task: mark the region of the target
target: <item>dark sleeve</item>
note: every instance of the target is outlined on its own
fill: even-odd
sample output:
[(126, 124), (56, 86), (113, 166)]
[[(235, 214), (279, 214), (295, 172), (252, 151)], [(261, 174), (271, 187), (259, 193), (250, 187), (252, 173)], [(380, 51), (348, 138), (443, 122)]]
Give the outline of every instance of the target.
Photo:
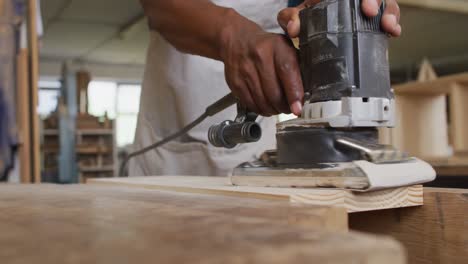
[(289, 0), (288, 5), (288, 7), (293, 7), (297, 6), (303, 2), (303, 0)]

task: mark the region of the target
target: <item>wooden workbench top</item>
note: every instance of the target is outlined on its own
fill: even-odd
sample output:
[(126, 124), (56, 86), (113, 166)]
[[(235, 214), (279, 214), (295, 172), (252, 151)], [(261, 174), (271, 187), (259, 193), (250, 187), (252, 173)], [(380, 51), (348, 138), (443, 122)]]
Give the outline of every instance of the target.
[[(255, 198), (263, 200), (277, 200), (288, 201), (296, 205), (315, 205), (345, 208), (349, 213), (349, 224), (351, 229), (378, 234), (388, 235), (403, 243), (407, 250), (409, 262), (413, 264), (425, 263), (466, 263), (468, 258), (468, 197), (468, 189), (423, 188), (417, 186), (365, 193), (353, 193), (348, 191), (333, 189), (317, 189), (277, 188), (234, 186), (228, 184), (227, 179), (210, 177), (158, 176), (160, 177), (140, 177), (99, 179), (89, 180), (88, 184), (100, 186), (123, 186), (156, 191), (160, 190), (184, 193), (193, 193), (232, 196), (243, 198)], [(423, 199), (425, 206), (411, 206)]]
[(401, 245), (393, 239), (347, 232), (347, 218), (344, 209), (323, 207), (290, 205), (288, 201), (275, 201), (214, 195), (192, 194), (124, 187), (103, 186), (13, 185), (0, 185), (0, 263), (195, 263), (404, 263), (404, 254)]

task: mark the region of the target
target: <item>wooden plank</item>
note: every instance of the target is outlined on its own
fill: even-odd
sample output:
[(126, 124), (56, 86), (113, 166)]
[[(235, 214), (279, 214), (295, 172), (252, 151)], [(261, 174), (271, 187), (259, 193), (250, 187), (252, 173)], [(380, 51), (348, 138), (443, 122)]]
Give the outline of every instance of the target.
[(456, 156), (458, 157), (452, 157), (444, 159), (438, 159), (428, 160), (428, 161), (433, 167), (436, 171), (437, 175), (450, 176), (468, 176), (468, 157), (460, 156)]
[(37, 24), (37, 0), (29, 0), (27, 9), (28, 13), (28, 31), (29, 53), (29, 72), (30, 76), (29, 80), (30, 96), (30, 108), (31, 138), (32, 172), (34, 183), (40, 183), (41, 181), (40, 147), (39, 118), (37, 111), (38, 103), (38, 97), (39, 89), (38, 91), (39, 75), (39, 52), (38, 47)]
[(453, 145), (455, 153), (468, 153), (468, 120), (467, 116), (468, 110), (468, 85), (463, 86), (457, 83), (451, 84), (452, 92), (450, 98), (450, 111), (452, 119), (452, 131)]
[[(76, 152), (80, 154), (111, 154), (113, 150), (113, 149), (107, 146), (101, 146), (97, 145), (95, 146), (84, 145), (80, 146), (76, 146)], [(48, 146), (42, 148), (43, 152), (48, 153), (56, 153), (60, 151), (59, 147), (57, 146)]]
[(112, 165), (109, 165), (105, 166), (80, 166), (79, 168), (80, 172), (113, 172), (114, 170), (114, 166)]
[(382, 144), (388, 145), (392, 145), (393, 141), (393, 138), (394, 128), (380, 127), (382, 128), (378, 128), (378, 133), (379, 143)]
[[(80, 129), (82, 130), (77, 130), (76, 133), (79, 136), (100, 136), (107, 135), (112, 136), (114, 133), (113, 129)], [(57, 136), (59, 133), (60, 132), (56, 129), (45, 129), (41, 132), (46, 136)]]
[(433, 67), (427, 58), (425, 58), (422, 63), (419, 71), (417, 79), (419, 82), (430, 81), (436, 80), (438, 77)]
[[(468, 155), (468, 120), (465, 115), (468, 111), (468, 77), (468, 73), (463, 73), (421, 82), (413, 82), (395, 86), (397, 126), (393, 129), (381, 129), (380, 134), (382, 143), (389, 143), (399, 148), (423, 159), (448, 158), (451, 153), (449, 145), (453, 147), (455, 157)], [(420, 75), (431, 78), (431, 67), (426, 63)]]
[(468, 176), (468, 164), (463, 164), (465, 165), (434, 165), (433, 167), (438, 175), (443, 176)]
[[(285, 202), (279, 202), (211, 195), (189, 194), (122, 187), (31, 185), (2, 185), (0, 189), (0, 220), (0, 256), (3, 263), (33, 263), (39, 260), (45, 263), (237, 263), (361, 263), (397, 264), (405, 263), (405, 254), (400, 244), (393, 239), (351, 232), (336, 231), (335, 226), (330, 226), (329, 222), (347, 218), (344, 210), (306, 206), (297, 207)], [(345, 222), (336, 223), (341, 229)]]
[(388, 235), (394, 237), (406, 246), (409, 256), (409, 263), (467, 263), (468, 257), (468, 190), (425, 188), (424, 193), (424, 206), (415, 208), (406, 208), (374, 212), (359, 213), (350, 215), (350, 228), (361, 231), (369, 232)]
[(18, 151), (20, 178), (21, 183), (32, 183), (32, 177), (30, 165), (31, 163), (31, 149), (30, 118), (29, 103), (30, 95), (29, 91), (28, 60), (28, 53), (27, 49), (20, 49), (17, 56), (17, 107), (17, 123), (20, 143)]
[(76, 80), (77, 84), (76, 86), (78, 103), (77, 104), (79, 109), (78, 113), (83, 114), (89, 113), (88, 112), (88, 91), (87, 91), (89, 83), (91, 82), (91, 76), (89, 72), (85, 71), (78, 71), (76, 74)]
[(441, 77), (437, 79), (432, 81), (420, 82), (416, 81), (398, 85), (396, 85), (393, 87), (395, 94), (400, 95), (435, 95), (446, 94), (451, 91), (451, 84), (455, 83), (459, 83), (464, 84), (468, 83), (468, 73), (463, 73)]
[(414, 156), (422, 158), (429, 158), (446, 157), (449, 155), (448, 126), (446, 111), (447, 107), (445, 95), (397, 95), (396, 99), (397, 109), (396, 113), (398, 124), (392, 131), (392, 144), (399, 149), (407, 152)]
[(405, 187), (388, 190), (364, 193), (361, 193), (337, 189), (312, 189), (290, 188), (251, 187), (243, 186), (232, 186), (229, 182), (227, 178), (219, 177), (174, 176), (159, 176), (157, 177), (139, 177), (123, 178), (101, 179), (89, 179), (86, 183), (105, 185), (116, 185), (147, 188), (149, 189), (168, 190), (180, 192), (224, 195), (242, 197), (276, 200), (285, 200), (293, 203), (340, 207), (345, 208), (348, 212), (352, 212), (385, 209), (398, 207), (419, 206), (423, 204), (422, 193), (422, 186)]

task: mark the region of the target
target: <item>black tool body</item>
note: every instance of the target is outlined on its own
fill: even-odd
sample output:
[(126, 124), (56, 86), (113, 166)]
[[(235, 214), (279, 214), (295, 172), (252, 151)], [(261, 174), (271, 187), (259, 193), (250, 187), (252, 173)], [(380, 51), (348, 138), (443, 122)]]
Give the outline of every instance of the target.
[(361, 9), (361, 0), (325, 0), (300, 12), (301, 27), (300, 38), (300, 64), (305, 91), (311, 103), (334, 100), (339, 100), (344, 97), (359, 97), (364, 98), (375, 97), (392, 99), (393, 95), (390, 86), (388, 55), (388, 38), (381, 28), (381, 19), (384, 8), (383, 3), (377, 16), (370, 18), (364, 15)]

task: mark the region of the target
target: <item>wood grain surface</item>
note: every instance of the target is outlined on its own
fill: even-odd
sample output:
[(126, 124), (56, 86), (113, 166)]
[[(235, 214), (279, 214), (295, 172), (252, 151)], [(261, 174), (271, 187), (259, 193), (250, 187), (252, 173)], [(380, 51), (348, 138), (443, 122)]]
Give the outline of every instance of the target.
[(447, 189), (435, 188), (425, 188), (424, 193), (424, 206), (415, 208), (405, 208), (375, 212), (371, 212), (359, 213), (350, 215), (350, 228), (361, 231), (370, 232), (377, 234), (383, 234), (392, 236), (404, 244), (407, 249), (409, 257), (409, 263), (449, 263), (453, 264), (460, 263), (468, 263), (468, 190)]
[(32, 174), (34, 183), (41, 183), (41, 167), (40, 144), (40, 124), (39, 115), (37, 111), (39, 100), (39, 50), (37, 24), (38, 19), (37, 16), (41, 12), (38, 12), (38, 1), (34, 0), (27, 0), (27, 27), (28, 37), (29, 73), (29, 79), (30, 99), (30, 120), (31, 140), (30, 138), (32, 163)]
[(0, 257), (1, 263), (143, 263), (371, 263), (395, 264), (405, 263), (405, 254), (400, 244), (393, 239), (342, 231), (346, 225), (346, 213), (342, 210), (312, 206), (293, 206), (286, 202), (232, 197), (147, 190), (142, 188), (86, 186), (81, 185), (69, 186), (41, 185), (1, 185), (0, 190)]
[[(16, 100), (18, 134), (20, 142), (18, 150), (18, 154), (19, 164), (32, 164), (31, 147), (31, 136), (30, 117), (31, 113), (29, 109), (29, 100), (30, 96), (28, 67), (28, 49), (22, 48), (18, 51), (17, 60), (17, 95)], [(29, 183), (33, 182), (31, 171), (31, 166), (19, 166), (20, 178), (21, 183)]]
[(90, 184), (111, 185), (118, 185), (134, 187), (141, 187), (151, 189), (167, 190), (190, 193), (213, 194), (218, 194), (232, 196), (291, 201), (295, 203), (328, 206), (332, 206), (345, 208), (349, 212), (353, 212), (386, 209), (413, 206), (419, 206), (423, 204), (423, 190), (422, 186), (418, 186), (404, 187), (380, 191), (363, 193), (337, 189), (324, 189), (312, 188), (308, 189), (298, 188), (279, 188), (261, 187), (233, 186), (229, 184), (229, 179), (221, 177), (172, 176), (157, 176), (155, 177), (142, 177), (99, 179), (91, 179), (86, 182)]

